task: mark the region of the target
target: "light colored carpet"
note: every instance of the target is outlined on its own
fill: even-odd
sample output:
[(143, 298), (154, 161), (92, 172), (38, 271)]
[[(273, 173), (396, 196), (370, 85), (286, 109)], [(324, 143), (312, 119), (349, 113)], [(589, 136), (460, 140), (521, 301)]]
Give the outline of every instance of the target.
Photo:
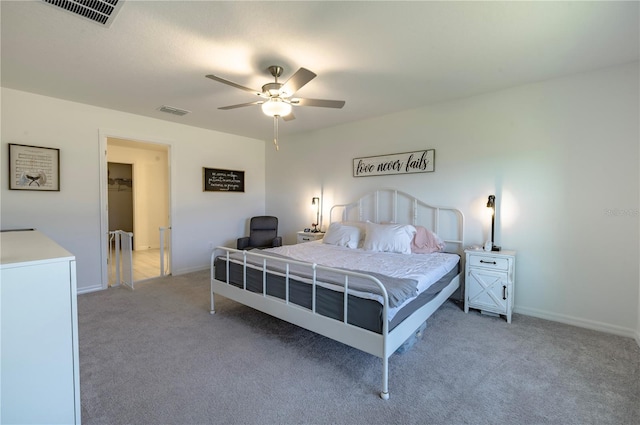
[(209, 315), (209, 272), (205, 271), (179, 276), (154, 279), (137, 285), (133, 292), (121, 287), (78, 296), (82, 418), (83, 424), (547, 424), (640, 424), (640, 349), (634, 340), (515, 314), (512, 323), (471, 312), (466, 315), (458, 305), (449, 301), (431, 317), (425, 335), (410, 351), (390, 357), (390, 401), (377, 397), (381, 387), (381, 359), (273, 318), (223, 298), (216, 296), (216, 315)]

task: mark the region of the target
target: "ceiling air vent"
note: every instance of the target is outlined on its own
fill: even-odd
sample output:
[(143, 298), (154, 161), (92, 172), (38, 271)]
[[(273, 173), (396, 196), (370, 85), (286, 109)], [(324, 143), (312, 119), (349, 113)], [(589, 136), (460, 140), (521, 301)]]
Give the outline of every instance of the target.
[(109, 27), (120, 9), (124, 0), (42, 0), (44, 2), (83, 17), (107, 27)]
[(168, 113), (179, 116), (183, 116), (189, 113), (190, 113), (190, 111), (184, 110), (169, 106), (165, 105), (164, 105), (157, 109), (159, 110), (159, 111)]

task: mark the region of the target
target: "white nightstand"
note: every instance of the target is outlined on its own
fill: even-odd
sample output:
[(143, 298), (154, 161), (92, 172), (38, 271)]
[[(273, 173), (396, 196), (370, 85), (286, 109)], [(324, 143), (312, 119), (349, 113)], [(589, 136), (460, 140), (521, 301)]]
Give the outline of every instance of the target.
[(308, 232), (301, 231), (297, 232), (297, 243), (302, 243), (312, 241), (319, 240), (323, 238), (325, 233), (323, 232)]
[(464, 310), (467, 314), (470, 307), (486, 312), (505, 315), (507, 322), (511, 324), (511, 318), (514, 300), (515, 262), (516, 252), (507, 250), (490, 252), (470, 249), (466, 251)]

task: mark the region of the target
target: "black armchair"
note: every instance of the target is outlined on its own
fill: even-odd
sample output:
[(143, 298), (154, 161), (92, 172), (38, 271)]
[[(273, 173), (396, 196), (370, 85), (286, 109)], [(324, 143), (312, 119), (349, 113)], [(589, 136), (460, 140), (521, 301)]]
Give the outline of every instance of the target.
[(278, 247), (282, 245), (282, 238), (277, 235), (278, 229), (278, 218), (273, 216), (257, 216), (251, 218), (250, 225), (249, 236), (243, 237), (237, 239), (237, 249), (242, 250), (249, 250), (255, 248), (265, 248)]

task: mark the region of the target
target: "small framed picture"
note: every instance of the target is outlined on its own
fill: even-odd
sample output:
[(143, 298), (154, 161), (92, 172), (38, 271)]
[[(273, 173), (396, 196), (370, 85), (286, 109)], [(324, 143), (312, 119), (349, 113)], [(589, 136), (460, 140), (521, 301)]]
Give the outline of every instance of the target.
[(60, 191), (60, 162), (59, 149), (15, 144), (9, 144), (9, 189), (14, 190), (55, 191)]
[(244, 171), (220, 169), (203, 167), (203, 191), (208, 192), (245, 192), (245, 175)]

